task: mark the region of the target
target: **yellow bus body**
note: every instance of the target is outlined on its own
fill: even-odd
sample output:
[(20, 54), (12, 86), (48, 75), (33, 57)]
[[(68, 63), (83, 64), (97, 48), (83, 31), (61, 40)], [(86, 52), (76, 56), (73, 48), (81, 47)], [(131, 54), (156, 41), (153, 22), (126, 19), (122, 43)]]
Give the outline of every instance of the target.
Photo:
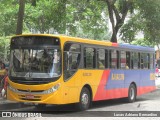
[[(27, 85), (15, 83), (10, 80), (8, 81), (10, 86), (13, 86), (11, 87), (24, 91), (22, 90), (29, 91), (36, 91), (47, 90), (55, 85), (60, 84), (60, 86), (58, 90), (53, 93), (47, 94), (34, 94), (33, 93), (34, 99), (28, 100), (25, 99), (26, 95), (29, 94), (33, 94), (29, 92), (25, 94), (22, 93), (14, 92), (8, 88), (7, 99), (14, 101), (25, 102), (37, 103), (44, 104), (61, 104), (78, 103), (80, 100), (80, 95), (82, 88), (86, 85), (90, 87), (92, 100), (96, 101), (97, 100), (111, 99), (115, 98), (128, 97), (128, 88), (132, 81), (133, 84), (135, 80), (134, 78), (125, 85), (128, 86), (118, 89), (113, 87), (116, 86), (116, 81), (121, 82), (120, 84), (122, 87), (124, 83), (124, 79), (126, 79), (125, 73), (123, 73), (123, 71), (119, 74), (112, 74), (114, 77), (114, 79), (110, 78), (113, 83), (112, 85), (113, 89), (107, 91), (106, 89), (106, 93), (102, 93), (102, 95), (100, 95), (101, 91), (103, 91), (107, 83), (107, 79), (109, 79), (104, 76), (106, 79), (103, 78), (104, 72), (108, 74), (109, 76), (110, 72), (110, 69), (78, 69), (75, 74), (66, 81), (64, 81), (64, 71), (62, 70), (62, 73), (60, 78), (54, 82), (48, 83), (49, 84), (31, 85)], [(112, 43), (110, 42), (102, 41), (90, 40), (81, 38), (77, 38), (60, 35), (61, 36), (55, 35), (49, 35), (45, 34), (47, 35), (21, 35), (24, 36), (43, 36), (58, 37), (60, 40), (61, 49), (62, 57), (62, 68), (63, 70), (63, 54), (64, 46), (66, 42), (72, 42), (77, 43), (88, 44), (106, 47), (117, 47), (117, 44)], [(138, 95), (149, 92), (150, 91), (155, 90), (155, 86), (151, 86), (141, 87), (137, 87), (137, 95)], [(123, 79), (116, 79), (121, 75)], [(150, 85), (152, 81), (148, 81)], [(153, 73), (153, 71), (150, 72)], [(130, 71), (132, 70), (127, 70)], [(35, 100), (38, 99), (40, 100)]]

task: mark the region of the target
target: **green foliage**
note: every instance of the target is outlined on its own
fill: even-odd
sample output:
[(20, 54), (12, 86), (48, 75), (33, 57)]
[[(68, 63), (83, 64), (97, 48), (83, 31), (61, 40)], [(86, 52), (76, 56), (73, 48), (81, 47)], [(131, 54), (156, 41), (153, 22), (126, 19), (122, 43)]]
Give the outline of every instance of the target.
[(135, 14), (134, 15), (134, 16), (129, 19), (126, 24), (123, 25), (120, 31), (121, 36), (122, 36), (121, 38), (124, 42), (129, 43), (130, 43), (136, 39), (137, 38), (135, 38), (137, 34), (141, 31), (143, 31), (143, 30), (145, 26), (144, 27), (145, 20), (142, 18), (140, 13), (139, 12)]
[(143, 46), (147, 46), (154, 47), (154, 44), (147, 40), (140, 38), (142, 39), (138, 39), (131, 42), (131, 44)]
[(54, 0), (56, 1), (50, 0), (41, 0), (37, 2), (36, 3), (36, 7), (28, 3), (26, 6), (25, 21), (26, 24), (29, 29), (34, 29), (34, 31), (40, 31), (40, 33), (49, 33), (49, 32), (51, 28), (55, 30), (53, 31), (59, 31), (63, 33), (64, 33), (65, 29), (65, 3), (63, 1), (65, 0)]
[(108, 29), (107, 27), (108, 21), (106, 15), (109, 13), (106, 13), (106, 6), (103, 1), (87, 0), (78, 0), (77, 2), (73, 2), (73, 0), (70, 0), (67, 7), (67, 30), (69, 35), (82, 37), (96, 39), (104, 39), (108, 38), (106, 37)]
[(0, 36), (6, 35), (6, 36), (11, 34), (15, 34), (16, 28), (17, 19), (17, 15), (18, 5), (17, 5), (15, 0), (9, 0), (7, 1), (2, 1), (0, 5), (0, 17), (1, 15), (0, 24)]
[(160, 20), (160, 1), (158, 0), (144, 0), (146, 1), (140, 0), (135, 0), (135, 14), (133, 14), (130, 20), (122, 27), (121, 31), (122, 39), (127, 42), (131, 42), (134, 41), (137, 33), (140, 32), (144, 34), (144, 44), (146, 40), (147, 42), (153, 45), (159, 44), (160, 40), (160, 26), (159, 28)]
[(10, 38), (12, 38), (8, 36), (8, 37), (3, 36), (1, 37), (0, 38), (0, 60), (5, 61), (3, 62), (7, 62), (9, 59), (9, 51), (10, 45), (9, 47), (10, 42)]

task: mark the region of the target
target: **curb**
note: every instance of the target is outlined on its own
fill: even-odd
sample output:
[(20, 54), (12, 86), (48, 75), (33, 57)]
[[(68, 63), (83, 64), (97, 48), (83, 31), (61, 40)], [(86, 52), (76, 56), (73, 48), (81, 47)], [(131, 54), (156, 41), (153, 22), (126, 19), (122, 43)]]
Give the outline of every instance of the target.
[(28, 106), (19, 102), (12, 101), (1, 98), (0, 99), (0, 111), (11, 110), (12, 109), (16, 109), (24, 107)]
[(3, 104), (10, 104), (13, 103), (11, 104), (15, 103), (13, 104), (18, 103), (18, 102), (8, 100), (4, 98), (0, 98), (0, 105)]

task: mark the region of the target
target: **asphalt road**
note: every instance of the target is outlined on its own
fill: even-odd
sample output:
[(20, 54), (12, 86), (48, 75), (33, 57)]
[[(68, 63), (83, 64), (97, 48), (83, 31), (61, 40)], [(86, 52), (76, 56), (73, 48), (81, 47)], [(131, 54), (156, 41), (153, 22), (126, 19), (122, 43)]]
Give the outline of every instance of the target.
[(160, 80), (156, 80), (157, 90), (147, 94), (140, 96), (138, 96), (136, 102), (132, 103), (128, 103), (124, 100), (126, 99), (107, 100), (106, 101), (94, 102), (92, 106), (89, 110), (80, 112), (75, 110), (74, 104), (70, 105), (56, 106), (48, 106), (43, 109), (44, 110), (39, 110), (35, 109), (35, 107), (31, 105), (23, 105), (0, 99), (0, 111), (15, 112), (21, 112), (25, 113), (26, 112), (37, 113), (43, 117), (109, 117), (115, 117), (116, 115), (130, 113), (136, 114), (140, 112), (150, 113), (152, 111), (156, 114), (160, 114), (159, 110), (160, 112), (160, 89), (159, 84), (160, 86)]

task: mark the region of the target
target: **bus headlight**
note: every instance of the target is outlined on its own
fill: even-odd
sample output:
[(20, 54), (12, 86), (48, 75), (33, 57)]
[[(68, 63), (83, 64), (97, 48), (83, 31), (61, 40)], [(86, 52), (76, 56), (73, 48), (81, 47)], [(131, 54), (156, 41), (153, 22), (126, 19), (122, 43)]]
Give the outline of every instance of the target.
[(18, 92), (18, 90), (14, 88), (9, 85), (8, 86), (8, 87), (11, 91), (16, 92)]
[(56, 85), (49, 89), (44, 91), (43, 93), (45, 94), (49, 94), (54, 92), (57, 91), (60, 86), (60, 84), (56, 84)]

